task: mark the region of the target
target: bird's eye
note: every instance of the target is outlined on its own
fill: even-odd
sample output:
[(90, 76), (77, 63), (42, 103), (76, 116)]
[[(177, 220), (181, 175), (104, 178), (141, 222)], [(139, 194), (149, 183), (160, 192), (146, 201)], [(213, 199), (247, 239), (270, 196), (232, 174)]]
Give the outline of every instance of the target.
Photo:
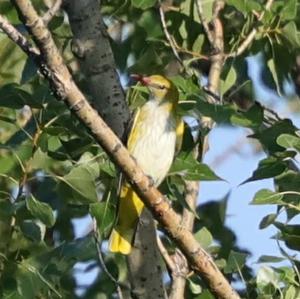
[(164, 85), (158, 85), (159, 89), (163, 90), (164, 89), (167, 87)]

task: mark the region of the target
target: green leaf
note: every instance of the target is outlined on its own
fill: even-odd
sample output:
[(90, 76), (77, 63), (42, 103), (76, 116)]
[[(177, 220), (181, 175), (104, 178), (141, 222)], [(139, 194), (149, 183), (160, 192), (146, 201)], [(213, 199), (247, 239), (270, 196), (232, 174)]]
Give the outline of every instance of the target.
[(212, 20), (213, 14), (213, 1), (201, 1), (203, 12), (203, 16), (206, 21), (209, 22)]
[(275, 222), (274, 224), (281, 232), (286, 233), (292, 235), (298, 235), (300, 239), (300, 226), (299, 224), (291, 225), (286, 224), (279, 222)]
[(21, 86), (17, 84), (10, 84), (0, 87), (0, 106), (10, 108), (17, 109), (21, 109), (24, 105), (28, 105), (32, 107), (33, 108), (40, 108), (42, 107), (42, 103), (38, 101), (28, 92), (21, 88)]
[(294, 47), (298, 48), (300, 45), (299, 32), (297, 29), (296, 23), (294, 22), (289, 22), (283, 27), (282, 31), (283, 35), (282, 36), (290, 43), (292, 47)]
[(280, 192), (284, 192), (288, 193), (284, 195), (284, 200), (289, 202), (293, 202), (296, 206), (297, 205), (299, 204), (300, 184), (300, 175), (298, 171), (296, 171), (288, 170), (275, 178), (275, 182)]
[(269, 70), (276, 85), (277, 91), (280, 96), (281, 94), (280, 82), (277, 72), (277, 70), (274, 58), (271, 58), (267, 61), (267, 65)]
[(267, 189), (262, 189), (255, 194), (254, 198), (251, 203), (252, 204), (256, 205), (275, 204), (281, 204), (284, 202), (282, 201), (283, 195), (279, 194)]
[(226, 79), (221, 81), (221, 94), (224, 95), (235, 83), (237, 79), (237, 74), (234, 67), (232, 66), (227, 74)]
[(117, 176), (116, 171), (115, 165), (109, 160), (106, 160), (101, 163), (99, 167), (100, 167), (101, 172), (103, 172), (112, 178), (115, 178)]
[(202, 291), (202, 287), (198, 284), (197, 284), (190, 279), (188, 279), (189, 288), (192, 293), (198, 295), (196, 294), (200, 294)]
[(276, 219), (278, 215), (276, 214), (270, 214), (263, 217), (263, 218), (260, 223), (259, 226), (260, 229), (264, 229), (270, 225), (273, 224)]
[(206, 164), (200, 163), (195, 159), (193, 158), (192, 154), (181, 153), (177, 158), (176, 158), (169, 172), (169, 175), (180, 175), (184, 177), (184, 179), (189, 180), (197, 180), (206, 181), (217, 180), (221, 180), (221, 178), (216, 175)]
[(151, 73), (158, 72), (162, 68), (163, 62), (157, 50), (154, 46), (150, 45), (149, 45), (144, 52), (141, 53), (137, 60), (135, 64), (129, 67), (128, 72), (133, 73)]
[(275, 222), (274, 224), (280, 231), (281, 232), (278, 237), (279, 240), (283, 240), (288, 248), (291, 248), (289, 249), (300, 251), (300, 225), (289, 225), (278, 222)]
[(297, 0), (285, 0), (284, 3), (283, 8), (281, 12), (281, 16), (282, 20), (292, 20), (296, 18), (297, 14)]
[(30, 195), (30, 196), (26, 198), (26, 204), (27, 208), (34, 217), (38, 219), (42, 222), (48, 227), (52, 227), (53, 226), (55, 222), (55, 218), (51, 207), (47, 203), (41, 202), (35, 199), (33, 195)]
[(251, 0), (226, 0), (227, 4), (235, 7), (241, 13), (245, 16), (253, 11), (259, 11), (261, 10), (261, 6), (257, 1)]
[(94, 259), (96, 258), (95, 242), (93, 237), (91, 235), (87, 235), (86, 237), (76, 239), (74, 241), (63, 244), (55, 249), (59, 254), (59, 255), (64, 257), (64, 259), (72, 261), (72, 265), (73, 264), (77, 261), (82, 261)]
[(156, 0), (131, 0), (132, 5), (137, 8), (143, 9), (144, 10), (154, 6), (156, 2)]
[(286, 291), (284, 298), (285, 299), (294, 299), (299, 297), (300, 293), (299, 287), (297, 291), (296, 288), (296, 287), (292, 285), (290, 285)]
[(27, 299), (35, 298), (43, 290), (49, 292), (50, 290), (55, 294), (57, 298), (62, 298), (61, 294), (59, 293), (49, 280), (44, 277), (38, 269), (27, 260), (23, 260), (18, 266), (16, 274), (16, 278), (18, 287), (18, 291), (23, 297), (21, 298), (29, 298)]
[(16, 275), (17, 284), (18, 292), (22, 297), (23, 298), (28, 299), (36, 297), (39, 293), (42, 286), (42, 284), (38, 277), (33, 273), (27, 270), (25, 266), (23, 261), (22, 264), (18, 266), (18, 269)]
[(297, 136), (289, 134), (281, 134), (277, 139), (277, 144), (287, 149), (292, 148), (296, 149), (299, 153), (300, 151), (300, 138)]
[(75, 204), (85, 204), (94, 203), (98, 201), (96, 190), (95, 180), (93, 176), (93, 172), (87, 166), (79, 166), (73, 168), (68, 174), (63, 177), (56, 177), (61, 181), (59, 185), (59, 191), (65, 201)]
[(39, 242), (43, 240), (45, 233), (45, 228), (40, 221), (40, 223), (30, 220), (24, 220), (20, 225), (21, 230), (26, 237), (31, 240), (35, 242)]
[(272, 154), (273, 153), (283, 151), (285, 150), (285, 148), (279, 145), (278, 146), (277, 139), (281, 134), (294, 134), (296, 130), (297, 130), (289, 118), (284, 120), (276, 122), (273, 126), (262, 130), (248, 137), (250, 137), (255, 138), (259, 140), (262, 145)]
[[(281, 279), (286, 283), (289, 284), (293, 284), (298, 285), (296, 271), (294, 271), (294, 269), (287, 266), (283, 266), (279, 268), (275, 268), (276, 272), (280, 274)], [(292, 256), (288, 256), (285, 251), (285, 255), (288, 259), (293, 260), (293, 258)], [(300, 292), (300, 288), (298, 288), (298, 292)], [(281, 252), (283, 252), (282, 248), (281, 247)], [(297, 296), (296, 298), (298, 298)]]
[(224, 269), (224, 271), (226, 274), (234, 272), (238, 272), (242, 269), (245, 264), (247, 255), (246, 253), (236, 252), (232, 250), (231, 251), (228, 258), (226, 266)]
[(60, 141), (66, 152), (70, 155), (72, 159), (76, 160), (84, 153), (89, 149), (92, 144), (92, 140), (90, 138), (84, 137), (80, 137), (82, 138), (74, 138), (67, 141), (60, 139)]
[(232, 114), (230, 118), (230, 122), (234, 125), (245, 127), (254, 128), (259, 128), (263, 122), (264, 116), (264, 112), (262, 107), (258, 104), (255, 104), (251, 106), (251, 108), (246, 111), (236, 111)]
[(90, 212), (92, 216), (96, 219), (98, 229), (101, 235), (107, 236), (111, 229), (115, 221), (116, 209), (112, 204), (107, 201), (103, 202), (102, 202), (91, 204), (90, 207)]
[(34, 153), (34, 154), (31, 161), (31, 166), (33, 170), (40, 169), (41, 169), (44, 171), (49, 171), (54, 162), (58, 163), (57, 162), (57, 161), (49, 157), (46, 153), (41, 150), (41, 148), (38, 148)]
[(212, 235), (209, 230), (205, 227), (203, 227), (197, 233), (196, 232), (194, 236), (196, 239), (201, 245), (204, 249), (208, 248), (212, 243), (213, 242), (213, 238)]
[(205, 36), (203, 34), (199, 34), (193, 44), (192, 49), (195, 52), (201, 53), (203, 45), (205, 40)]
[(259, 105), (254, 105), (247, 111), (237, 111), (235, 106), (226, 104), (222, 105), (210, 104), (198, 97), (195, 97), (196, 103), (196, 107), (199, 113), (199, 114), (210, 117), (217, 123), (229, 123), (235, 125), (253, 128), (256, 128), (260, 126), (263, 120), (263, 108)]
[(269, 178), (272, 178), (282, 173), (286, 170), (287, 167), (286, 162), (284, 162), (277, 158), (273, 156), (270, 156), (260, 161), (257, 169), (253, 172), (252, 176), (242, 183), (242, 184), (247, 183), (253, 181)]
[(274, 256), (266, 255), (261, 256), (258, 260), (257, 263), (276, 263), (281, 262), (285, 260), (285, 258)]
[(263, 267), (259, 269), (256, 279), (257, 284), (259, 289), (265, 289), (263, 288), (269, 285), (269, 284), (275, 286), (273, 287), (278, 288), (280, 283), (279, 276), (271, 267), (263, 266)]
[(202, 290), (204, 291), (196, 297), (194, 298), (197, 299), (215, 299), (215, 296), (212, 295), (209, 290), (205, 289), (206, 290)]
[(31, 58), (33, 57), (28, 57), (22, 73), (21, 84), (24, 84), (31, 80), (35, 75), (37, 75), (38, 68), (33, 59)]

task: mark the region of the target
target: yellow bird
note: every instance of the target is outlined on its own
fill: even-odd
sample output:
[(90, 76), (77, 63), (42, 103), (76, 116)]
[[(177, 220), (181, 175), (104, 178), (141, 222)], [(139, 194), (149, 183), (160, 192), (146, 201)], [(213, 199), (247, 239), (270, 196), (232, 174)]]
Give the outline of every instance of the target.
[[(133, 75), (134, 79), (138, 80), (149, 89), (150, 95), (149, 99), (137, 112), (128, 140), (127, 146), (129, 151), (143, 170), (145, 174), (152, 178), (156, 187), (159, 186), (166, 176), (172, 163), (175, 153), (176, 148), (180, 147), (184, 128), (183, 121), (176, 114), (176, 109), (178, 102), (178, 92), (174, 84), (164, 77), (159, 75), (146, 76)], [(144, 205), (132, 188), (127, 182), (124, 182), (121, 188), (117, 225), (112, 231), (109, 242), (109, 248), (111, 252), (118, 252), (124, 254), (130, 253), (139, 217), (143, 209)]]

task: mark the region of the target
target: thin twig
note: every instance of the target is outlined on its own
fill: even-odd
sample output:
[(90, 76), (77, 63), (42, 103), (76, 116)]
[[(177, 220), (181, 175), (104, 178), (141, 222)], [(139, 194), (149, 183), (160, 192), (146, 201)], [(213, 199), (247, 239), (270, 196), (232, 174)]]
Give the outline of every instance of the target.
[(159, 236), (157, 234), (157, 244), (160, 252), (167, 266), (171, 273), (175, 270), (176, 267), (174, 262), (170, 256), (167, 250), (161, 240)]
[[(173, 45), (178, 52), (191, 55), (192, 56), (198, 60), (203, 59), (203, 60), (207, 60), (209, 59), (208, 56), (192, 51), (185, 48), (180, 47), (174, 39), (173, 37), (172, 39), (174, 44)], [(170, 43), (163, 41), (164, 45), (171, 47)]]
[(48, 11), (44, 14), (43, 18), (42, 18), (45, 24), (48, 24), (57, 13), (60, 9), (62, 4), (62, 0), (56, 0), (52, 7), (50, 7)]
[(201, 22), (204, 29), (204, 31), (211, 46), (213, 48), (215, 47), (214, 42), (214, 38), (212, 32), (209, 27), (209, 25), (207, 21), (204, 16), (202, 4), (202, 1), (200, 0), (196, 0), (196, 2), (197, 12)]
[[(256, 27), (252, 29), (248, 35), (240, 45), (237, 49), (236, 51), (227, 55), (226, 58), (235, 57), (236, 57), (242, 54), (246, 51), (249, 46), (253, 41), (255, 37), (258, 32), (258, 28), (256, 25)], [(262, 20), (265, 14), (265, 11), (271, 10), (270, 9), (271, 7), (274, 1), (275, 0), (268, 0), (265, 6), (265, 10), (260, 13), (257, 19), (258, 19), (259, 23)]]
[(184, 66), (183, 62), (180, 57), (177, 51), (178, 45), (177, 47), (176, 43), (173, 38), (170, 34), (168, 30), (166, 22), (163, 8), (160, 1), (159, 2), (159, 10), (161, 22), (163, 29), (165, 35), (173, 52), (173, 53), (177, 60), (180, 64), (182, 66)]
[[(214, 52), (211, 56), (211, 65), (208, 77), (208, 84), (207, 88), (210, 93), (215, 94), (219, 94), (219, 86), (221, 73), (224, 61), (224, 42), (223, 25), (219, 15), (225, 4), (223, 0), (215, 0), (213, 7), (213, 18), (212, 22), (213, 26), (213, 34)], [(216, 103), (215, 97), (208, 96), (208, 102), (212, 103)], [(212, 127), (212, 122), (211, 125)]]
[(29, 55), (34, 56), (40, 56), (40, 52), (36, 47), (32, 46), (24, 36), (11, 24), (8, 21), (3, 15), (0, 15), (0, 27), (3, 32), (5, 32), (8, 37), (20, 47), (23, 51)]
[[(93, 234), (95, 242), (99, 264), (102, 269), (111, 281), (115, 284), (119, 298), (120, 299), (124, 299), (122, 292), (121, 286), (121, 283), (116, 280), (114, 276), (110, 273), (106, 266), (103, 256), (101, 248), (101, 241), (98, 234), (97, 229), (97, 223), (95, 217), (93, 220)], [(126, 285), (122, 285), (122, 287), (128, 288), (127, 287)]]

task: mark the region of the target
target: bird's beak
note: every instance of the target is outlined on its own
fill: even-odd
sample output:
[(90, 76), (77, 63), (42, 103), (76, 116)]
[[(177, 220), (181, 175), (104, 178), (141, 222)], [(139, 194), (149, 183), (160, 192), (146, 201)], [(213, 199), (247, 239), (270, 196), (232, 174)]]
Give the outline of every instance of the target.
[(151, 79), (148, 77), (137, 74), (133, 74), (129, 76), (131, 77), (131, 78), (136, 81), (141, 82), (141, 84), (147, 86), (151, 83)]

